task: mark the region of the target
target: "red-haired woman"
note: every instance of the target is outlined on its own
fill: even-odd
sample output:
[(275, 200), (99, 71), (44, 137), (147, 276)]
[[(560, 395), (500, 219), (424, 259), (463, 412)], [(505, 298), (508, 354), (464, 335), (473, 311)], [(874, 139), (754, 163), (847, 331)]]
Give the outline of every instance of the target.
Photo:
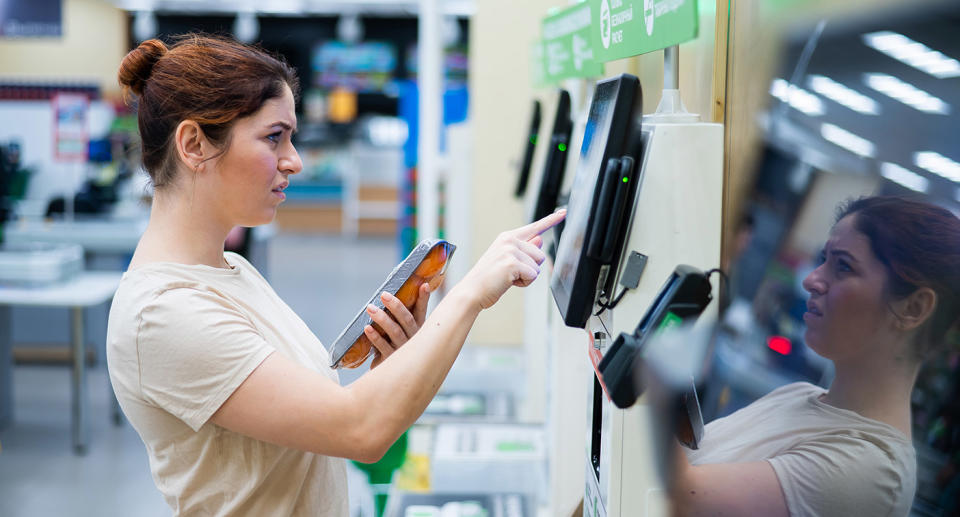
[(911, 440), (910, 395), (923, 359), (935, 350), (956, 342), (960, 319), (960, 220), (945, 208), (889, 196), (859, 199), (842, 208), (823, 251), (821, 263), (802, 283), (810, 295), (805, 316), (806, 342), (813, 350), (835, 363), (836, 376), (828, 391), (806, 383), (791, 384), (778, 389), (736, 413), (708, 424), (701, 448), (681, 457), (673, 498), (681, 515), (850, 516), (908, 516), (916, 487), (916, 459)]
[(118, 78), (125, 91), (136, 96), (144, 165), (155, 187), (150, 219), (110, 310), (107, 350), (109, 373), (121, 407), (145, 443), (154, 480), (176, 515), (348, 515), (344, 458), (373, 462), (418, 418), (441, 385), (480, 310), (491, 307), (511, 285), (525, 286), (537, 277), (543, 256), (539, 234), (561, 220), (562, 212), (500, 235), (460, 283), (454, 286), (424, 322), (429, 289), (425, 284), (412, 313), (390, 295), (382, 299), (394, 317), (375, 309), (370, 316), (386, 330), (387, 338), (367, 329), (383, 363), (346, 388), (339, 385), (325, 348), (252, 266), (239, 255), (224, 252), (224, 239), (233, 226), (254, 226), (272, 221), (290, 176), (303, 167), (290, 138), (296, 129), (295, 102), (298, 81), (287, 64), (261, 51), (224, 39), (189, 35), (169, 47), (157, 40), (148, 40), (124, 57)]

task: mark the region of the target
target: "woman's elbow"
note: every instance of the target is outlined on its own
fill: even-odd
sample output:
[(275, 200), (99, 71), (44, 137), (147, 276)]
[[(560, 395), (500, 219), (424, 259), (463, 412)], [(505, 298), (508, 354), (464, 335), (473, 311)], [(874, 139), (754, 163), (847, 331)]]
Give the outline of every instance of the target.
[(365, 448), (356, 452), (355, 457), (351, 458), (356, 462), (369, 464), (376, 463), (382, 459), (386, 453), (386, 449), (382, 448), (372, 448)]
[(389, 409), (385, 411), (373, 411), (365, 404), (356, 402), (349, 404), (351, 414), (344, 423), (348, 434), (348, 450), (346, 456), (350, 459), (364, 463), (374, 463), (383, 458), (409, 424), (396, 412)]
[(350, 442), (354, 445), (349, 458), (362, 463), (375, 463), (383, 457), (398, 438), (399, 433), (393, 431), (393, 427), (387, 423), (372, 421), (356, 427), (355, 433)]
[(381, 433), (367, 434), (352, 441), (353, 445), (352, 449), (348, 454), (349, 459), (362, 463), (374, 463), (380, 461), (386, 454), (389, 449), (394, 443), (395, 439), (389, 439)]

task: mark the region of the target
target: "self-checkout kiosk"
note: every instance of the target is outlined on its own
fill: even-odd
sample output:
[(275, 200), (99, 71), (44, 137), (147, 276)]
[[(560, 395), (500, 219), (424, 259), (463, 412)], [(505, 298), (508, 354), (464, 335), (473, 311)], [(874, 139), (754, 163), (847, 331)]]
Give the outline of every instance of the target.
[[(524, 348), (527, 368), (525, 372), (525, 393), (517, 413), (523, 421), (544, 424), (545, 431), (548, 480), (546, 499), (550, 504), (552, 514), (569, 514), (579, 502), (583, 484), (582, 460), (579, 453), (585, 429), (586, 391), (579, 383), (572, 383), (568, 380), (584, 377), (592, 370), (585, 356), (559, 352), (571, 349), (567, 342), (580, 338), (582, 330), (565, 327), (555, 306), (548, 286), (561, 229), (557, 227), (542, 235), (548, 258), (541, 268), (541, 279), (524, 289)], [(558, 207), (566, 205), (577, 167), (577, 152), (580, 148), (594, 82), (583, 79), (568, 79), (561, 83), (562, 89), (547, 93), (543, 99), (543, 121), (524, 203), (524, 222), (532, 221), (536, 212), (549, 213)], [(565, 124), (570, 134), (563, 138)]]
[[(643, 116), (639, 79), (626, 74), (598, 82), (593, 93), (568, 206), (568, 215), (558, 248), (550, 288), (564, 324), (586, 331), (578, 342), (556, 353), (588, 355), (594, 370), (582, 382), (587, 383), (587, 431), (584, 442), (584, 515), (633, 516), (656, 516), (669, 514), (669, 504), (655, 459), (658, 452), (653, 437), (659, 418), (675, 418), (653, 408), (637, 386), (635, 367), (651, 337), (660, 330), (687, 321), (712, 319), (718, 305), (710, 302), (713, 288), (704, 272), (719, 265), (721, 225), (723, 125), (705, 122), (683, 110), (677, 89), (676, 46), (666, 50), (665, 87), (657, 113)], [(691, 397), (683, 397), (684, 443), (695, 447), (703, 428), (694, 390)]]
[(533, 160), (534, 154), (538, 140), (541, 121), (541, 104), (539, 100), (533, 101), (529, 130), (523, 145), (523, 155), (520, 162), (519, 167), (517, 183), (515, 189), (515, 197), (522, 198), (526, 191)]

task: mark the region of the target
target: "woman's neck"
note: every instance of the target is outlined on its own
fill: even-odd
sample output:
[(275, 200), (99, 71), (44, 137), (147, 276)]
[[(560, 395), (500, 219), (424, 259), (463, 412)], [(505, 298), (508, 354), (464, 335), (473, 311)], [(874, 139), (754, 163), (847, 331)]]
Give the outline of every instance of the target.
[(192, 200), (192, 196), (175, 193), (156, 192), (152, 203), (150, 219), (131, 262), (131, 268), (150, 262), (172, 262), (188, 264), (203, 264), (215, 267), (229, 267), (223, 258), (225, 237), (232, 226), (217, 220), (207, 201)]
[(919, 362), (903, 357), (885, 358), (878, 355), (867, 359), (859, 358), (855, 361), (834, 361), (836, 368), (836, 375), (828, 391), (823, 397), (822, 401), (834, 407), (854, 411), (862, 416), (886, 423), (896, 428), (909, 438), (911, 434), (911, 421), (910, 402), (913, 386), (919, 370)]

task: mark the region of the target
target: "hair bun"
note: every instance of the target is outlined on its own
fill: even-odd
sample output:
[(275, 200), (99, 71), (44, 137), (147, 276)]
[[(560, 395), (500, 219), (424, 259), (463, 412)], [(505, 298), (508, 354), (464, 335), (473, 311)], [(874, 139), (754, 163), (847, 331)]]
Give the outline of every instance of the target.
[(168, 50), (165, 44), (157, 39), (151, 39), (143, 42), (136, 48), (130, 51), (122, 60), (118, 73), (118, 81), (127, 95), (130, 91), (138, 96), (142, 95), (146, 82), (149, 78), (156, 63)]

